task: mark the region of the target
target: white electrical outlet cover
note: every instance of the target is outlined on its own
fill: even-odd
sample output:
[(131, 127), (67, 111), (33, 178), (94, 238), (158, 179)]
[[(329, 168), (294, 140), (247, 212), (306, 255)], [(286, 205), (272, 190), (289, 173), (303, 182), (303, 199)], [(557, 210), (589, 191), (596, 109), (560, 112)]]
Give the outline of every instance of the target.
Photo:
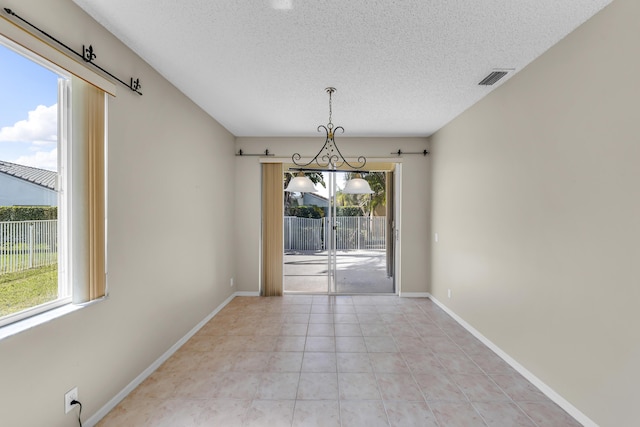
[(74, 400), (78, 400), (78, 389), (79, 388), (75, 387), (66, 393), (65, 394), (64, 398), (65, 408), (65, 414), (70, 412), (74, 407), (75, 406), (70, 403)]

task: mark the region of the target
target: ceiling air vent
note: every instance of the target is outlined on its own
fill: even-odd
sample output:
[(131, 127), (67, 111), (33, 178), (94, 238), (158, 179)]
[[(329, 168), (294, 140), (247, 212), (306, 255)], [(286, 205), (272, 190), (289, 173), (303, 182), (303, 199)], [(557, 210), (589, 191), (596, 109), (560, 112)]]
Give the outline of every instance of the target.
[(479, 85), (484, 85), (488, 86), (493, 85), (496, 83), (506, 75), (508, 74), (508, 71), (494, 71), (487, 75), (481, 82), (480, 80)]

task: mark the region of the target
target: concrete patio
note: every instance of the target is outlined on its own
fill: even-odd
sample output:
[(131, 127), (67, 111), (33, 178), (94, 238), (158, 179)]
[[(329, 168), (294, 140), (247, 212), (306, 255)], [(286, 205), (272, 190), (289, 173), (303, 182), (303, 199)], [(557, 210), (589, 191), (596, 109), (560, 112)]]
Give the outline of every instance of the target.
[[(350, 250), (348, 251), (337, 251), (336, 257), (337, 267), (337, 274), (336, 293), (347, 294), (394, 293), (394, 278), (387, 277), (386, 264), (386, 252), (382, 250)], [(326, 293), (328, 280), (327, 274), (328, 266), (327, 251), (287, 251), (284, 256), (284, 292), (319, 293)]]

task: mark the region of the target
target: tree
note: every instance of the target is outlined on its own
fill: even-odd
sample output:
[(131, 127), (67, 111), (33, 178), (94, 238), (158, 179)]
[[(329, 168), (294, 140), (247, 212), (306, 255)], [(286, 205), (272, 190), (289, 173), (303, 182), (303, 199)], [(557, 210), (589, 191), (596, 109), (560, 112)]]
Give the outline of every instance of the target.
[(372, 215), (375, 210), (378, 206), (386, 206), (386, 172), (372, 172), (365, 175), (364, 178), (369, 184), (371, 188), (374, 192), (370, 198), (370, 211)]
[[(365, 179), (369, 184), (373, 192), (372, 194), (347, 194), (340, 192), (338, 194), (338, 204), (344, 206), (359, 206), (362, 208), (366, 215), (373, 215), (373, 213), (378, 206), (386, 206), (386, 172), (369, 172), (367, 173), (361, 173), (363, 179)], [(346, 175), (346, 180), (356, 177), (356, 172), (348, 172)]]
[(361, 204), (358, 195), (354, 194), (343, 193), (342, 191), (337, 191), (336, 198), (337, 206), (360, 206)]

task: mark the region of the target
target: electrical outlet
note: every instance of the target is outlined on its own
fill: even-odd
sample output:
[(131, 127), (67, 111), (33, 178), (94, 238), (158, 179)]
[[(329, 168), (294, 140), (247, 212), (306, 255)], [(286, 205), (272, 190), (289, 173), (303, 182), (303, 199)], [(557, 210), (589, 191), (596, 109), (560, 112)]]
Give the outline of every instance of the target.
[(230, 287), (233, 287), (234, 285), (234, 280), (233, 276), (230, 280)]
[(65, 410), (65, 414), (70, 412), (74, 407), (75, 406), (70, 403), (74, 400), (78, 401), (78, 389), (79, 388), (75, 387), (66, 393), (65, 392), (64, 398)]
[(451, 289), (448, 289), (448, 298), (451, 298), (452, 293)]

